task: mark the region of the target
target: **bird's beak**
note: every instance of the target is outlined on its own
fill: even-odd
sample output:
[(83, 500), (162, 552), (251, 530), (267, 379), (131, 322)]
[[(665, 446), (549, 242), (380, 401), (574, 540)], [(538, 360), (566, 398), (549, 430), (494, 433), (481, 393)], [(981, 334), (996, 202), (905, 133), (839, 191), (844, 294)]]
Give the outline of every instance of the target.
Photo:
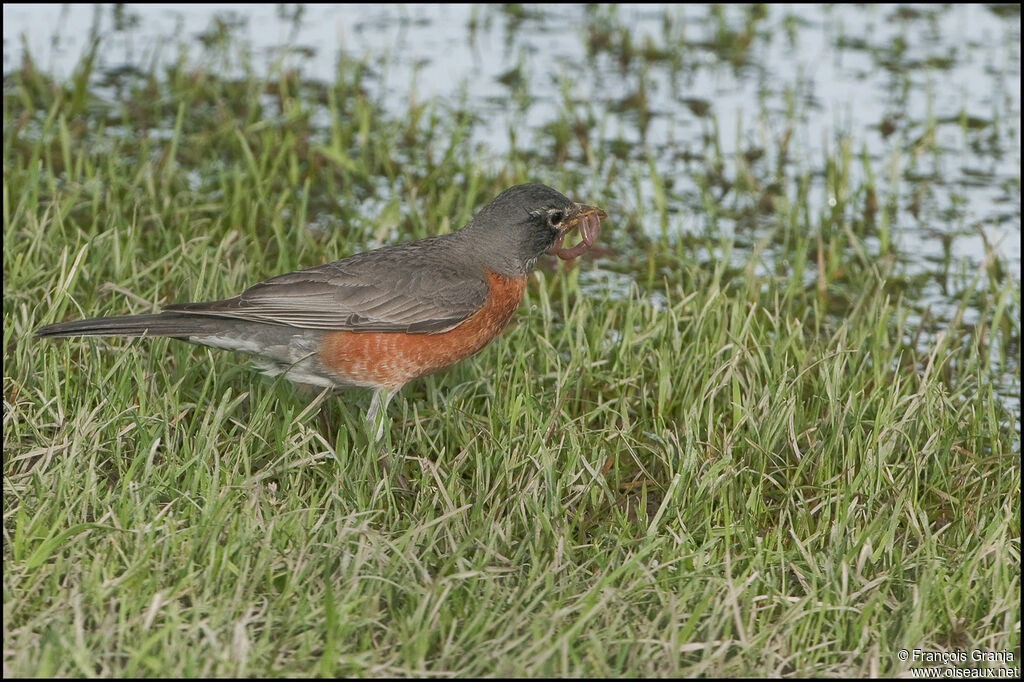
[[(604, 211), (592, 206), (580, 204), (574, 204), (573, 213), (560, 230), (552, 245), (545, 253), (555, 255), (564, 260), (570, 260), (582, 254), (594, 244), (600, 227), (600, 220), (608, 215)], [(572, 230), (579, 228), (580, 242), (573, 247), (563, 247), (563, 240)]]
[(593, 206), (582, 204), (574, 204), (574, 211), (572, 217), (568, 220), (560, 232), (560, 236), (565, 236), (574, 228), (579, 224), (581, 220), (590, 215), (595, 215), (597, 219), (603, 219), (607, 217), (607, 213), (603, 210)]

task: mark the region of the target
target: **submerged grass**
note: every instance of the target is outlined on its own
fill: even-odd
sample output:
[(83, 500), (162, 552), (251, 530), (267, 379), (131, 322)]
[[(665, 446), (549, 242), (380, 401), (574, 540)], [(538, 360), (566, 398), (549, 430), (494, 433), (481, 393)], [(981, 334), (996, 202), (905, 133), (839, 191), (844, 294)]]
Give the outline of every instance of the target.
[[(496, 168), (468, 143), (470, 120), (425, 103), (392, 117), (365, 94), (365, 65), (342, 60), (332, 85), (305, 82), (285, 70), (233, 80), (179, 61), (161, 72), (122, 74), (117, 97), (92, 91), (89, 55), (69, 83), (54, 82), (28, 64), (4, 77), (4, 671), (12, 676), (377, 675), (890, 675), (906, 670), (897, 649), (1012, 651), (1019, 661), (1020, 440), (992, 385), (992, 368), (1019, 350), (1019, 287), (1005, 277), (992, 279), (995, 257), (972, 274), (953, 320), (935, 333), (901, 294), (898, 260), (869, 253), (858, 222), (810, 214), (804, 176), (770, 190), (754, 179), (746, 196), (770, 204), (776, 222), (771, 263), (762, 242), (741, 253), (729, 237), (697, 246), (683, 239), (643, 237), (630, 224), (665, 221), (665, 193), (649, 206), (611, 191), (583, 194), (585, 169), (550, 170), (525, 160)], [(36, 326), (71, 317), (150, 311), (165, 303), (226, 297), (261, 279), (386, 243), (455, 229), (501, 188), (527, 179), (543, 181), (609, 210), (605, 255), (566, 271), (546, 262), (532, 278), (514, 326), (472, 361), (407, 387), (391, 406), (386, 458), (410, 480), (411, 495), (398, 491), (361, 428), (367, 397), (356, 392), (326, 403), (327, 431), (307, 395), (248, 371), (242, 357), (164, 340), (35, 342)], [(828, 189), (843, 202), (865, 202), (875, 186), (854, 187), (843, 169), (856, 162), (847, 147), (826, 161)], [(711, 158), (706, 203), (715, 209)], [(982, 312), (968, 324), (961, 319), (968, 304)]]

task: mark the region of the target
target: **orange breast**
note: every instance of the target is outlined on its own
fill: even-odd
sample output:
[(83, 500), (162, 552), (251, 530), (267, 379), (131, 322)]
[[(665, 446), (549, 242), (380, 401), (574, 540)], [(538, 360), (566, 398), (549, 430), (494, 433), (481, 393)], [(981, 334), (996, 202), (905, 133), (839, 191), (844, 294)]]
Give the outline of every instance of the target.
[(321, 351), (321, 359), (325, 365), (348, 381), (360, 385), (383, 386), (395, 391), (411, 380), (450, 366), (480, 351), (504, 328), (521, 301), (525, 288), (526, 278), (508, 278), (490, 272), (488, 276), (489, 293), (486, 305), (450, 331), (438, 334), (419, 334), (367, 332), (333, 332), (326, 335)]

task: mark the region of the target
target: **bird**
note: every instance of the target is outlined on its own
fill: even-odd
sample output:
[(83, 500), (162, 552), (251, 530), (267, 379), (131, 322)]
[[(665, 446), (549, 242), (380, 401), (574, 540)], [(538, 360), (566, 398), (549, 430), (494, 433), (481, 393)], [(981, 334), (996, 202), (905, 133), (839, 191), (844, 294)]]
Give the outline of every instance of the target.
[[(330, 393), (354, 387), (370, 388), (373, 392), (366, 418), (370, 434), (376, 426), (376, 440), (382, 438), (388, 403), (410, 381), (447, 368), (477, 353), (494, 340), (510, 320), (523, 298), (527, 277), (541, 255), (551, 253), (569, 261), (594, 244), (605, 210), (573, 201), (550, 186), (532, 183), (510, 186), (478, 211), (460, 230), (365, 251), (337, 261), (273, 277), (225, 300), (172, 304), (153, 314), (93, 318), (48, 324), (37, 329), (36, 338), (97, 336), (164, 337), (251, 355), (261, 372)], [(563, 240), (576, 228), (582, 241), (572, 247), (563, 247)]]

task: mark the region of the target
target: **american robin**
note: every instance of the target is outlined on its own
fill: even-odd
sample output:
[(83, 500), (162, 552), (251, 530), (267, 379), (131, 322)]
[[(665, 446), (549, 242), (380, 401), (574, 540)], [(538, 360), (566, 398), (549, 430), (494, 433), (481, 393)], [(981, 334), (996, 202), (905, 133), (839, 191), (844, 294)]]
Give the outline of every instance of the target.
[[(36, 337), (105, 336), (161, 336), (254, 355), (264, 374), (282, 375), (293, 382), (331, 389), (366, 386), (374, 390), (367, 418), (372, 426), (381, 414), (376, 438), (383, 434), (383, 415), (392, 396), (411, 380), (446, 368), (482, 350), (505, 326), (523, 298), (527, 274), (545, 251), (569, 260), (593, 244), (604, 210), (574, 202), (552, 188), (539, 184), (522, 184), (503, 191), (458, 231), (361, 253), (342, 260), (268, 279), (227, 300), (172, 305), (155, 314), (88, 319), (45, 325), (36, 332)], [(577, 226), (582, 240), (574, 247), (562, 247), (564, 237)]]

